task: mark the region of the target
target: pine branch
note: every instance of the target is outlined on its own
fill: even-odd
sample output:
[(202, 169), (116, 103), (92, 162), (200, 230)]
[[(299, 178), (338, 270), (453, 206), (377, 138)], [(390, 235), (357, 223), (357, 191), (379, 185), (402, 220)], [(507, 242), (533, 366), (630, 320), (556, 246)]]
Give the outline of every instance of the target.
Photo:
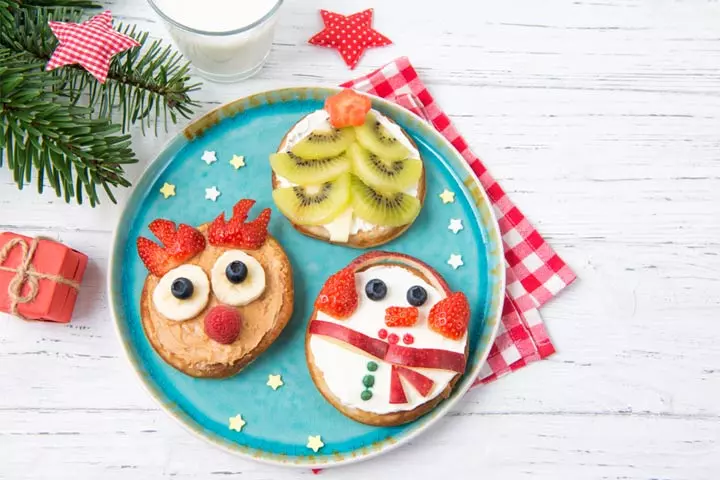
[(56, 84), (62, 81), (48, 76), (39, 68), (41, 64), (26, 63), (23, 54), (18, 54), (0, 47), (0, 167), (4, 153), (19, 189), (32, 180), (36, 171), (38, 191), (42, 193), (45, 179), (52, 186), (58, 196), (63, 196), (67, 202), (73, 197), (81, 204), (85, 195), (92, 207), (98, 203), (97, 185), (101, 186), (114, 203), (115, 199), (110, 187), (131, 185), (124, 177), (123, 165), (137, 162), (136, 158), (130, 147), (130, 135), (115, 135), (121, 128), (107, 119), (91, 119), (89, 108), (69, 105), (67, 97), (58, 95), (48, 88), (49, 83)]
[[(148, 33), (138, 32), (134, 26), (121, 26), (117, 29), (137, 40), (143, 46), (120, 53), (113, 58), (106, 83), (102, 86), (82, 67), (74, 65), (55, 70), (53, 74), (64, 79), (57, 89), (70, 96), (72, 103), (80, 103), (93, 107), (96, 116), (103, 117), (111, 115), (120, 107), (123, 131), (128, 131), (131, 125), (140, 121), (142, 128), (154, 124), (156, 134), (161, 114), (166, 126), (168, 114), (173, 123), (177, 122), (178, 116), (188, 119), (197, 103), (191, 100), (189, 93), (198, 89), (200, 84), (188, 85), (189, 67), (178, 52), (156, 40), (147, 45)], [(31, 9), (19, 8), (16, 14), (16, 26), (0, 36), (0, 45), (22, 51), (34, 61), (46, 63), (57, 45), (56, 41), (48, 25), (49, 21), (66, 21), (78, 23), (85, 20), (84, 11), (66, 8), (46, 9)]]
[[(168, 45), (163, 47), (162, 42), (156, 40), (148, 45), (148, 33), (138, 32), (135, 26), (124, 26), (120, 24), (118, 30), (135, 39), (143, 45), (142, 49), (132, 49), (116, 56), (111, 65), (105, 89), (89, 88), (86, 81), (84, 89), (78, 89), (89, 95), (89, 104), (94, 106), (102, 114), (112, 115), (119, 107), (124, 131), (139, 120), (143, 131), (146, 126), (154, 125), (155, 135), (162, 114), (163, 125), (167, 125), (169, 114), (171, 122), (176, 123), (179, 116), (190, 118), (194, 108), (200, 105), (190, 99), (189, 93), (199, 89), (200, 84), (186, 85), (189, 78), (189, 65), (183, 60), (182, 56)], [(83, 70), (82, 75), (88, 75)]]
[[(35, 177), (39, 193), (46, 182), (67, 201), (74, 197), (81, 204), (85, 195), (92, 206), (99, 202), (97, 187), (101, 186), (111, 200), (115, 202), (111, 187), (131, 185), (124, 177), (123, 164), (138, 162), (130, 147), (130, 137), (117, 132), (127, 132), (131, 125), (140, 122), (143, 130), (154, 122), (156, 135), (159, 120), (176, 122), (179, 115), (188, 118), (197, 104), (188, 94), (199, 88), (199, 84), (189, 85), (188, 66), (177, 52), (157, 41), (148, 44), (148, 34), (137, 32), (134, 26), (120, 26), (120, 30), (138, 40), (142, 46), (116, 55), (113, 59), (106, 84), (102, 85), (80, 66), (70, 65), (48, 72), (43, 69), (58, 44), (47, 23), (52, 20), (78, 23), (87, 19), (86, 9), (100, 6), (89, 0), (0, 0), (0, 168), (4, 157), (20, 190)], [(112, 118), (115, 113), (123, 119), (120, 124), (113, 123)]]

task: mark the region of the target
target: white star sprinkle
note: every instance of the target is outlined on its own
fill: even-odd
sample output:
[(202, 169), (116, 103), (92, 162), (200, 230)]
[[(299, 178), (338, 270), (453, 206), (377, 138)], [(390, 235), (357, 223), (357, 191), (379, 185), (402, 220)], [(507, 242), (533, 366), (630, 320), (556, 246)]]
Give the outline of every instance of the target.
[(214, 151), (204, 151), (203, 155), (201, 156), (202, 160), (206, 162), (207, 166), (217, 161), (216, 152)]
[(456, 234), (461, 230), (463, 230), (462, 220), (460, 219), (451, 219), (448, 228), (450, 230), (455, 234)]
[(213, 187), (205, 189), (205, 199), (215, 202), (217, 199), (221, 194), (221, 193), (214, 185)]
[(447, 262), (451, 267), (455, 270), (464, 264), (462, 260), (462, 256), (458, 254), (451, 254), (450, 257)]

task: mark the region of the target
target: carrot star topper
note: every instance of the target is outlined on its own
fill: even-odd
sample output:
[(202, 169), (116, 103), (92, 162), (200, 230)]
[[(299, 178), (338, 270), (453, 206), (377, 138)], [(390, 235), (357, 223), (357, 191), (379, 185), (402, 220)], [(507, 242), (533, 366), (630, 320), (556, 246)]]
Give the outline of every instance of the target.
[(347, 16), (325, 10), (320, 11), (325, 28), (309, 39), (309, 44), (337, 49), (347, 65), (353, 70), (364, 52), (368, 48), (391, 45), (392, 41), (372, 28), (373, 9), (369, 9)]
[(102, 84), (106, 81), (112, 57), (119, 53), (141, 44), (135, 40), (112, 29), (112, 16), (110, 11), (106, 11), (82, 23), (60, 22), (50, 21), (49, 25), (59, 43), (45, 68), (48, 71), (67, 65), (78, 64), (82, 66)]

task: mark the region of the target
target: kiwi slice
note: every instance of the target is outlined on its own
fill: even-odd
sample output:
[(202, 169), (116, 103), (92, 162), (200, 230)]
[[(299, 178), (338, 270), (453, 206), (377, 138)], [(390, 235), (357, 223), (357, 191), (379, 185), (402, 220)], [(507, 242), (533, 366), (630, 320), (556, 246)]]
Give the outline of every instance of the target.
[(339, 129), (333, 128), (329, 130), (315, 130), (291, 148), (292, 153), (301, 158), (308, 159), (320, 159), (337, 156), (344, 152), (350, 144), (355, 141), (355, 133), (353, 128), (348, 127)]
[(295, 224), (304, 225), (321, 225), (329, 223), (347, 208), (350, 198), (350, 173), (344, 173), (334, 180), (325, 182), (319, 185), (306, 187), (298, 186), (280, 188), (273, 190), (273, 198), (279, 210)]
[(351, 164), (349, 159), (343, 154), (337, 156), (318, 159), (305, 159), (297, 156), (291, 152), (285, 153), (275, 153), (270, 155), (270, 163), (274, 172), (292, 182), (301, 185), (316, 185), (329, 181), (350, 170)]
[(352, 160), (353, 172), (367, 184), (373, 187), (387, 191), (402, 191), (416, 185), (422, 174), (422, 162), (418, 159), (396, 160), (387, 162), (362, 147), (355, 142), (349, 148), (347, 153)]
[(354, 214), (366, 221), (376, 225), (392, 227), (402, 226), (412, 223), (419, 213), (422, 204), (417, 198), (401, 192), (387, 194), (381, 192), (366, 184), (354, 174), (351, 179), (351, 202)]
[(370, 113), (366, 116), (364, 124), (354, 128), (357, 138), (361, 145), (380, 157), (388, 161), (401, 160), (407, 158), (410, 153), (408, 149), (392, 134), (380, 123), (374, 114)]

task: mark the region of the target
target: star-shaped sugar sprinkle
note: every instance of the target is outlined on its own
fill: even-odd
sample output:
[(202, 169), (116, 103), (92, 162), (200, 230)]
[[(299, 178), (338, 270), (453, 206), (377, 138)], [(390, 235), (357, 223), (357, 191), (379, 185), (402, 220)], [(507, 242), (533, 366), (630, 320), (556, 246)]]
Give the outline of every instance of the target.
[(453, 203), (455, 200), (455, 193), (446, 189), (444, 189), (444, 190), (439, 196), (444, 204)]
[(366, 49), (374, 47), (385, 46), (392, 44), (391, 40), (378, 32), (371, 27), (373, 14), (373, 8), (347, 16), (325, 10), (320, 10), (321, 15), (325, 28), (310, 38), (308, 42), (313, 45), (337, 49), (347, 65), (352, 69), (356, 66), (360, 58)]
[(462, 259), (462, 256), (458, 254), (451, 254), (447, 262), (454, 270), (465, 264), (464, 263)]
[(211, 164), (216, 162), (217, 161), (216, 152), (214, 151), (209, 151), (205, 150), (201, 158), (207, 165), (211, 165)]
[(242, 418), (241, 414), (238, 414), (233, 417), (229, 417), (229, 424), (228, 428), (231, 430), (235, 431), (240, 432), (246, 424), (246, 423)]
[(221, 194), (221, 192), (214, 186), (210, 187), (212, 188), (206, 188), (205, 191), (205, 199), (215, 202), (217, 199)]
[(268, 380), (266, 384), (266, 385), (270, 387), (274, 390), (277, 390), (280, 386), (284, 385), (284, 383), (281, 378), (280, 374), (275, 375), (271, 374), (269, 375), (268, 376)]
[(175, 196), (176, 192), (175, 191), (175, 185), (165, 182), (161, 189), (160, 188), (160, 192), (164, 197), (166, 199), (172, 196)]
[(319, 452), (317, 451), (324, 446), (324, 444), (322, 440), (320, 435), (315, 435), (317, 436), (308, 436), (308, 441), (306, 445), (306, 447), (312, 449), (315, 453)]
[(234, 155), (233, 156), (229, 163), (237, 170), (238, 169), (245, 166), (245, 163), (244, 156)]
[(48, 23), (53, 33), (58, 40), (58, 44), (46, 66), (47, 71), (60, 67), (73, 64), (79, 64), (101, 83), (106, 81), (112, 57), (121, 52), (140, 45), (136, 40), (117, 31), (112, 28), (112, 16), (110, 11), (106, 11), (80, 24), (76, 23), (51, 21)]
[(451, 219), (448, 228), (450, 230), (455, 234), (456, 234), (461, 230), (463, 230), (462, 220), (460, 219)]

